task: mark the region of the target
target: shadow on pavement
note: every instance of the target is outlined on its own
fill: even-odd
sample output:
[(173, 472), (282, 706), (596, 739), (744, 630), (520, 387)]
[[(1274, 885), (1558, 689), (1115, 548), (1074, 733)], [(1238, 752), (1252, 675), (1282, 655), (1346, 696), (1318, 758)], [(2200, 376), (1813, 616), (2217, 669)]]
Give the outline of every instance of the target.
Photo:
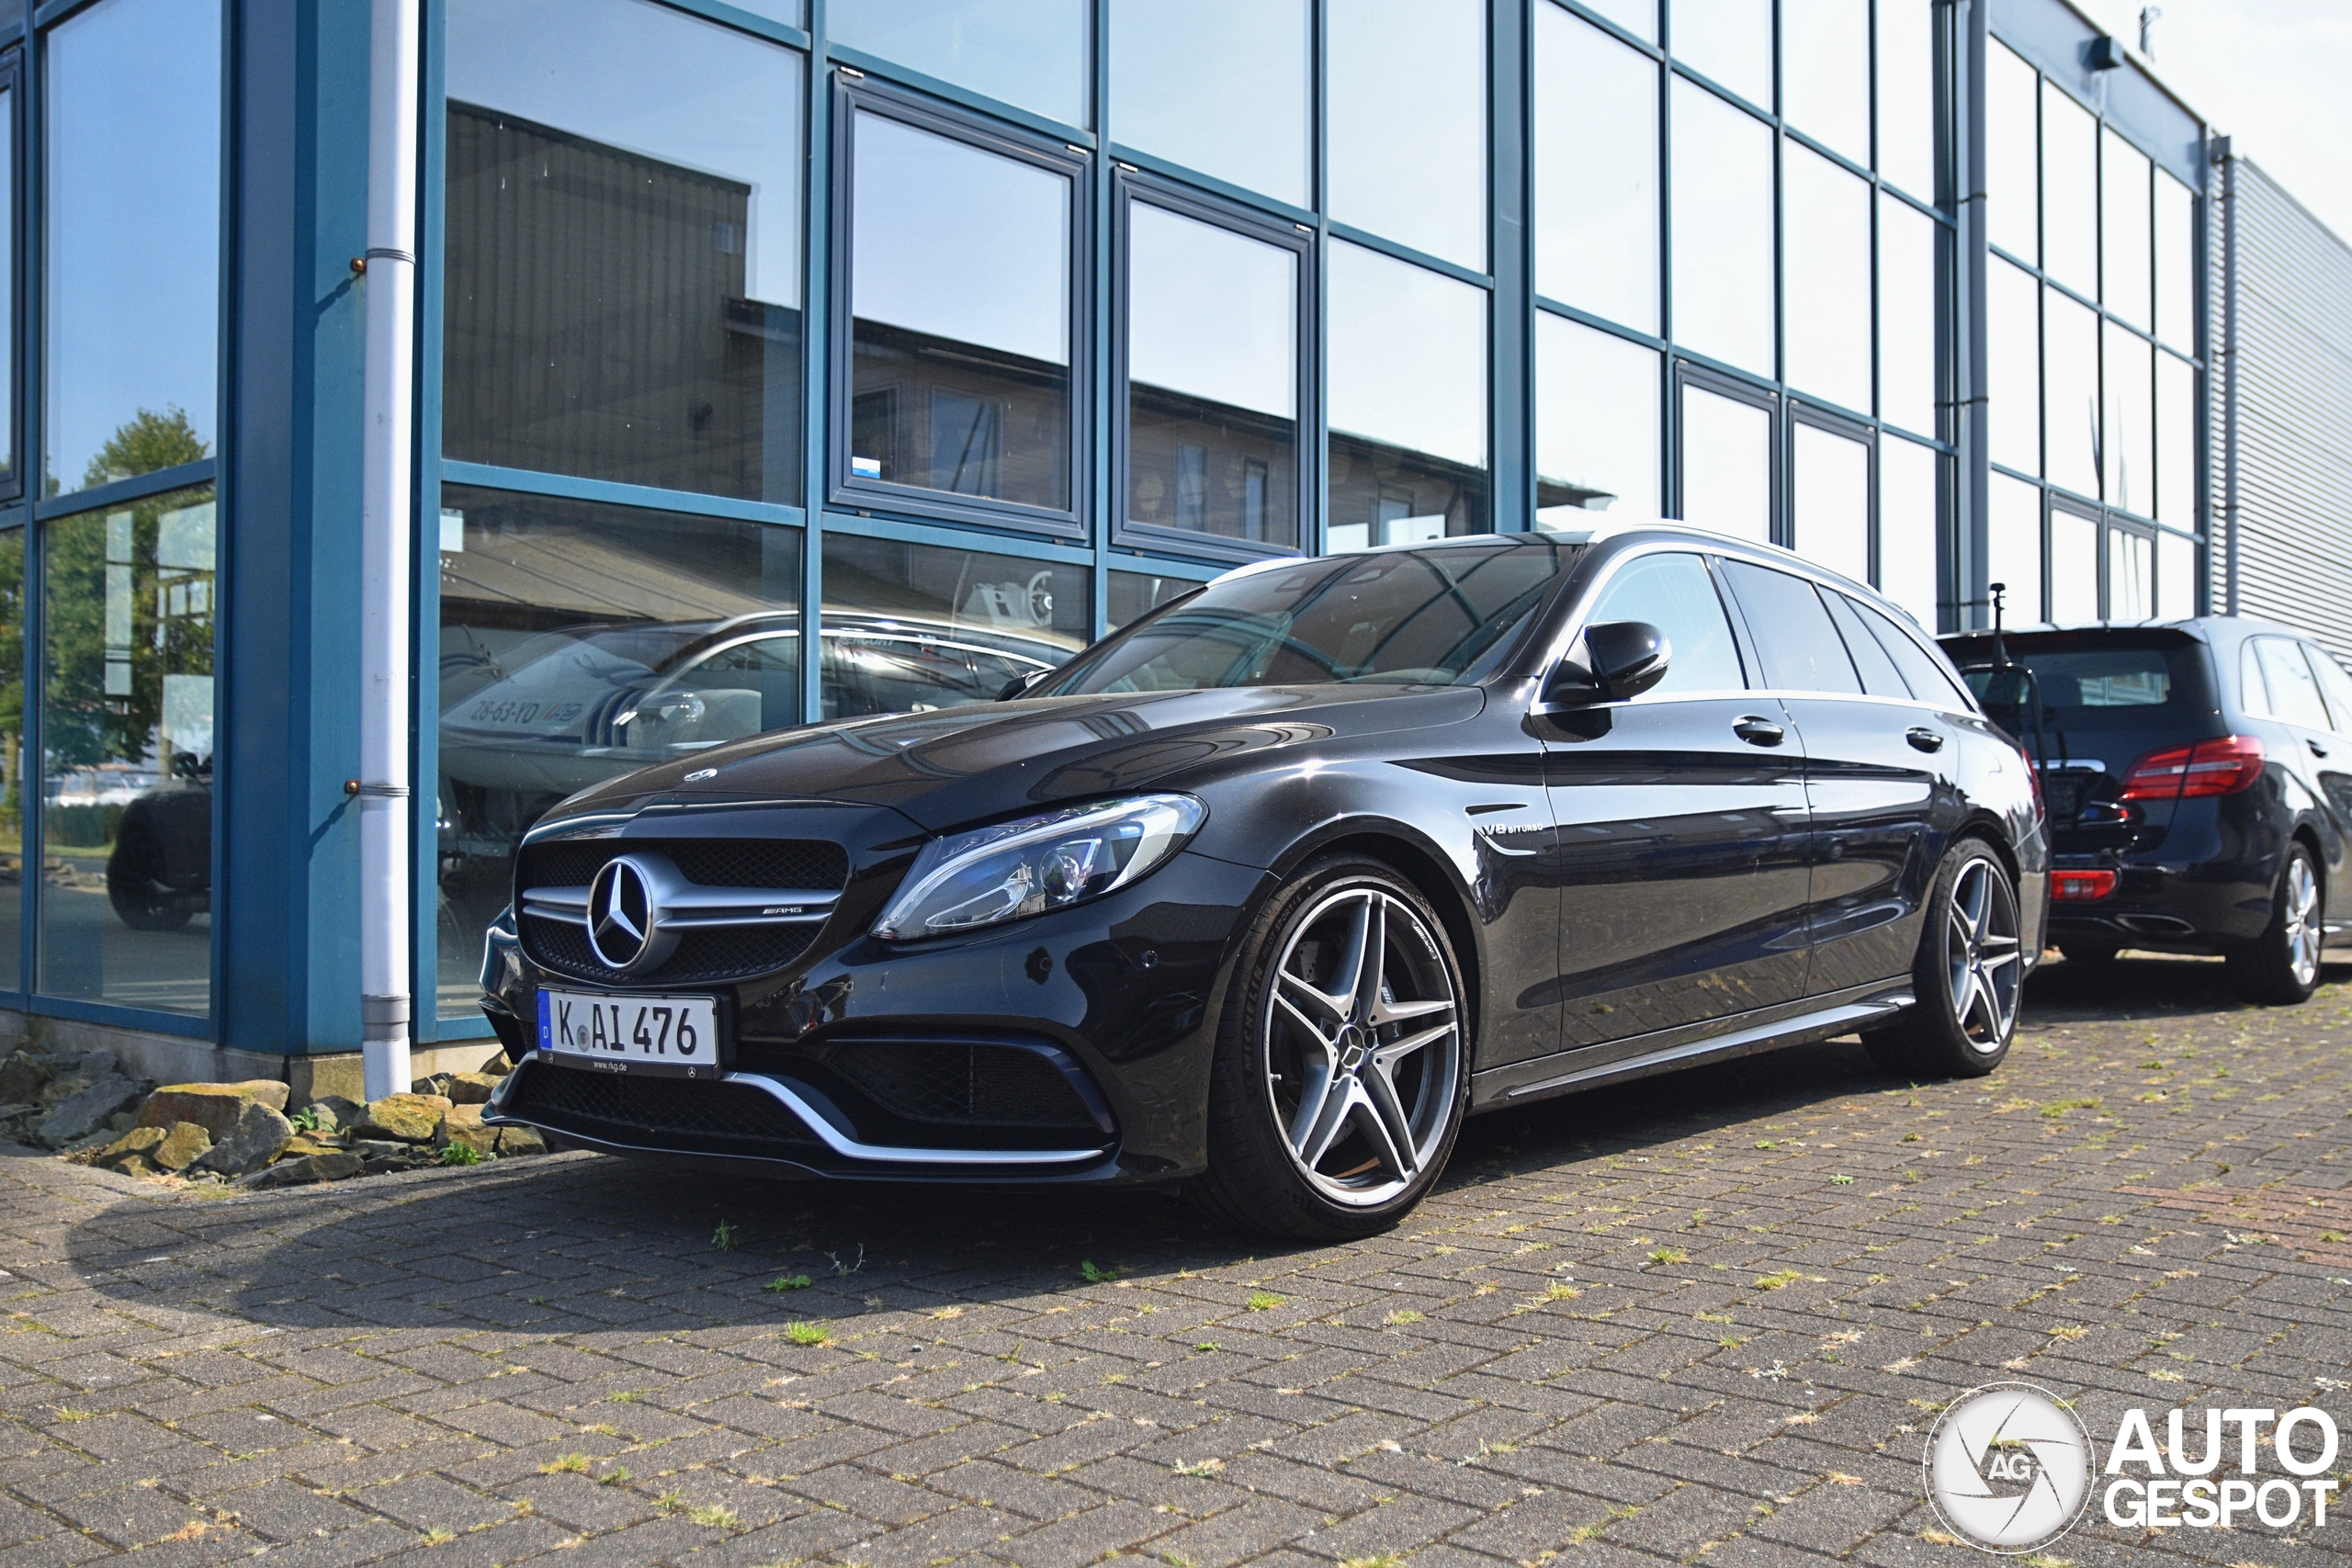
[[(209, 1310), (277, 1328), (465, 1327), (546, 1336), (610, 1329), (643, 1333), (830, 1319), (961, 1302), (1035, 1298), (1087, 1287), (1085, 1262), (1154, 1276), (1313, 1249), (1215, 1229), (1169, 1193), (785, 1184), (679, 1172), (578, 1153), (469, 1170), (436, 1171), (215, 1201), (159, 1201), (105, 1177), (123, 1196), (72, 1227), (68, 1262), (93, 1290), (128, 1305)], [(1598, 1161), (1890, 1086), (1851, 1037), (1656, 1077), (1473, 1119), (1421, 1219), (1476, 1210), (1482, 1183), (1541, 1170), (1569, 1183)], [(2028, 1027), (2083, 1019), (2132, 1019), (2236, 1006), (2219, 962), (2147, 957), (2094, 968), (2052, 961), (2029, 986)], [(771, 1292), (768, 1282), (806, 1276), (807, 1287)]]

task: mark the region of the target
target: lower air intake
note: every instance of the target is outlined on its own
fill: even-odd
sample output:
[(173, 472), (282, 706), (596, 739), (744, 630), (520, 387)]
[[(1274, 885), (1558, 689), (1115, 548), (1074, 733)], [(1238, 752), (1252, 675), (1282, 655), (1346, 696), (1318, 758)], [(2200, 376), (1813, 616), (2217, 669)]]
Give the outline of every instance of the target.
[(822, 1147), (800, 1119), (768, 1094), (744, 1084), (640, 1075), (612, 1074), (532, 1062), (520, 1066), (521, 1080), (504, 1108), (508, 1114), (555, 1131), (620, 1145), (724, 1154), (788, 1154)]

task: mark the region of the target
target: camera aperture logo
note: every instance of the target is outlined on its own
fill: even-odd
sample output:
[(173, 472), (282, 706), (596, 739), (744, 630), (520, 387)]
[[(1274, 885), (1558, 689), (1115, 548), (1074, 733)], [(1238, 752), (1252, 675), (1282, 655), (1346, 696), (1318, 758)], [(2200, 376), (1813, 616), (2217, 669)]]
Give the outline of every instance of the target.
[(2078, 1419), (2047, 1392), (2025, 1383), (2003, 1382), (1974, 1389), (1943, 1411), (1930, 1434), (1923, 1461), (1927, 1494), (1939, 1518), (1957, 1535), (1987, 1551), (2005, 1554), (2032, 1551), (2066, 1532), (2080, 1517), (2089, 1498), (2094, 1462), (2089, 1437)]

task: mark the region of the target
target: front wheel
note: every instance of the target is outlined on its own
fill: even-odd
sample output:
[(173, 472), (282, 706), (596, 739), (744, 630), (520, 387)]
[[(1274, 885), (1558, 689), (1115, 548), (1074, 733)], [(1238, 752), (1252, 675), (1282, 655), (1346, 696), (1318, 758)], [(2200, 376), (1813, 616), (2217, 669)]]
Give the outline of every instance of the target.
[(2297, 1005), (2311, 998), (2319, 981), (2324, 934), (2324, 895), (2311, 851), (2299, 842), (2292, 846), (2274, 893), (2271, 919), (2261, 937), (2227, 953), (2229, 972), (2242, 999), (2258, 1005)]
[(1273, 897), (1243, 946), (1227, 1003), (1210, 1084), (1208, 1171), (1194, 1189), (1195, 1201), (1220, 1222), (1298, 1239), (1343, 1241), (1391, 1226), (1419, 1201), (1442, 1170), (1464, 1116), (1470, 1058), (1462, 975), (1442, 922), (1417, 891), (1379, 863), (1350, 858), (1313, 865)]
[(1949, 850), (1936, 877), (1913, 974), (1915, 1003), (1887, 1027), (1863, 1035), (1865, 1045), (1882, 1068), (1902, 1076), (1973, 1077), (1988, 1075), (2003, 1061), (2014, 1035), (2022, 987), (2024, 958), (2014, 885), (2006, 866), (1989, 842), (1969, 836)]

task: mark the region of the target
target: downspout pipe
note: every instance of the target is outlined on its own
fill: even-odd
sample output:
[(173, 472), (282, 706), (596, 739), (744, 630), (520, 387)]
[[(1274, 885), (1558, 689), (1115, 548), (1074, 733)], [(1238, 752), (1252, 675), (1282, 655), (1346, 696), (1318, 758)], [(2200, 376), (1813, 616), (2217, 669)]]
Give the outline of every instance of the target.
[(370, 1100), (410, 1089), (413, 997), (411, 721), (413, 541), (415, 267), (420, 28), (419, 0), (371, 0), (367, 249), (361, 280), (365, 307), (360, 735), (360, 776), (347, 786), (359, 808), (362, 1046), (365, 1092)]
[(2215, 138), (2212, 152), (2222, 170), (2223, 316), (2222, 335), (2224, 552), (2224, 614), (2240, 613), (2240, 521), (2238, 383), (2238, 272), (2236, 169), (2231, 137)]

